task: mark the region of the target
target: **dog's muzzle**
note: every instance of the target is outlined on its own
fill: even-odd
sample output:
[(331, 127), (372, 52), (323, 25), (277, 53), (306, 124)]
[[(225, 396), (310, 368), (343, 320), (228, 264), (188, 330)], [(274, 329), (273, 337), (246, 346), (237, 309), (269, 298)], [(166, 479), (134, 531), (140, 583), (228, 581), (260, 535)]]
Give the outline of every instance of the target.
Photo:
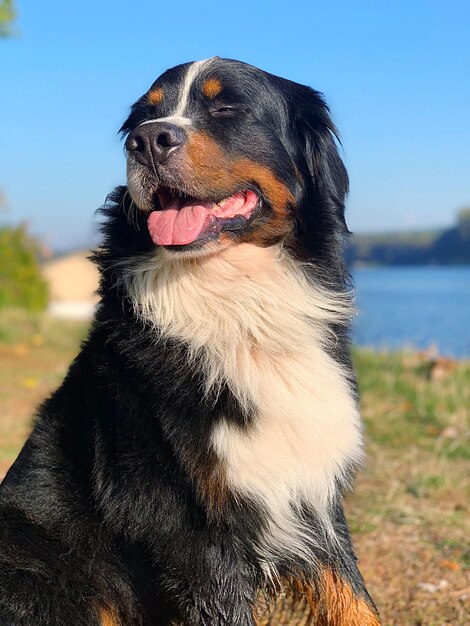
[(171, 153), (179, 149), (186, 141), (186, 134), (182, 129), (175, 125), (167, 122), (149, 121), (137, 126), (128, 136), (125, 143), (125, 147), (129, 155), (133, 155), (140, 164), (150, 167), (164, 163), (168, 158)]

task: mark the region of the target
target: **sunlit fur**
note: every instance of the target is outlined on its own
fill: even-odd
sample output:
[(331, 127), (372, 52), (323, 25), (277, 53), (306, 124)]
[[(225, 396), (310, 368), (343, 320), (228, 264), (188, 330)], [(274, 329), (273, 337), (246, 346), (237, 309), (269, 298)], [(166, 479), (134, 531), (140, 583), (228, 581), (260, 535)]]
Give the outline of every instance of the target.
[[(267, 603), (305, 607), (308, 626), (379, 626), (379, 619), (359, 570), (341, 503), (363, 454), (348, 331), (353, 313), (351, 286), (342, 253), (347, 230), (343, 208), (349, 180), (339, 153), (336, 131), (321, 93), (237, 61), (214, 58), (167, 70), (133, 106), (121, 130), (127, 136), (128, 185), (116, 189), (105, 203), (102, 246), (92, 255), (101, 272), (100, 301), (87, 338), (58, 390), (40, 406), (30, 438), (0, 486), (0, 626), (255, 626)], [(184, 245), (158, 246), (148, 226), (149, 213), (162, 208), (161, 194), (186, 202), (218, 202), (244, 190), (252, 190), (259, 200), (251, 215), (235, 215)], [(168, 123), (179, 127), (178, 142), (167, 152), (159, 142)], [(208, 80), (217, 81), (217, 92), (203, 93)], [(274, 626), (286, 626), (286, 618), (268, 622)]]
[(281, 246), (265, 248), (244, 244), (218, 254), (194, 260), (178, 259), (160, 250), (147, 261), (136, 263), (130, 260), (122, 264), (126, 287), (134, 303), (136, 313), (152, 324), (156, 332), (182, 340), (190, 347), (191, 366), (203, 368), (208, 392), (226, 381), (247, 412), (255, 411), (254, 426), (246, 432), (223, 420), (213, 429), (212, 442), (215, 451), (225, 466), (230, 487), (236, 494), (253, 497), (265, 507), (270, 517), (270, 533), (262, 538), (258, 549), (263, 561), (272, 563), (286, 551), (299, 558), (312, 559), (309, 545), (314, 539), (303, 526), (298, 511), (307, 502), (323, 520), (326, 532), (330, 530), (328, 507), (347, 470), (362, 457), (358, 414), (346, 371), (325, 351), (325, 345), (337, 340), (326, 322), (346, 323), (352, 312), (348, 296), (331, 293), (308, 278), (301, 263), (295, 262)]

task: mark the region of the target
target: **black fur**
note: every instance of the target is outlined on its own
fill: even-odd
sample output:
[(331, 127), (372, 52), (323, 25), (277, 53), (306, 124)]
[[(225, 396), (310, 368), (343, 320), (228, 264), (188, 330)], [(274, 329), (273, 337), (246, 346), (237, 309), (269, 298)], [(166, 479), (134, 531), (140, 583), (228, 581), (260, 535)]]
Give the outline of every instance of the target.
[[(0, 488), (0, 625), (6, 626), (99, 626), (103, 610), (109, 610), (121, 626), (159, 626), (180, 622), (192, 626), (254, 626), (252, 606), (266, 582), (253, 547), (266, 522), (258, 503), (229, 496), (220, 509), (209, 508), (198, 490), (190, 467), (209, 467), (214, 460), (209, 434), (222, 415), (246, 429), (257, 416), (245, 414), (227, 385), (211, 398), (202, 394), (202, 372), (188, 365), (187, 345), (157, 334), (143, 321), (137, 318), (118, 277), (122, 259), (144, 257), (155, 249), (146, 226), (146, 214), (138, 212), (129, 220), (133, 208), (125, 186), (114, 191), (105, 208), (104, 245), (93, 257), (101, 270), (100, 304), (89, 335), (60, 388), (40, 407), (32, 434)], [(291, 227), (284, 241), (296, 258), (313, 261), (318, 272), (316, 278), (341, 293), (349, 284), (342, 257), (342, 243), (347, 230), (344, 218), (344, 199), (349, 183), (336, 147), (335, 130), (321, 95), (308, 88), (270, 75), (238, 62), (216, 60), (212, 69), (222, 71), (226, 100), (240, 107), (236, 117), (209, 118), (195, 92), (189, 104), (196, 130), (203, 130), (226, 149), (229, 159), (240, 154), (268, 167), (290, 190), (296, 202), (289, 207)], [(319, 544), (312, 564), (280, 560), (277, 565), (281, 576), (307, 579), (320, 589), (319, 567), (325, 564), (350, 585), (356, 595), (371, 604), (356, 563), (342, 509), (340, 485), (330, 514), (340, 540), (338, 545), (329, 542), (312, 510), (303, 512)], [(165, 99), (160, 117), (172, 112), (186, 65), (166, 72), (155, 84), (165, 86)], [(155, 114), (144, 96), (136, 104), (123, 127), (124, 134)], [(269, 225), (272, 209), (266, 200), (260, 214), (232, 239), (249, 237)], [(341, 363), (350, 366), (348, 331), (336, 328), (338, 339), (332, 353)]]

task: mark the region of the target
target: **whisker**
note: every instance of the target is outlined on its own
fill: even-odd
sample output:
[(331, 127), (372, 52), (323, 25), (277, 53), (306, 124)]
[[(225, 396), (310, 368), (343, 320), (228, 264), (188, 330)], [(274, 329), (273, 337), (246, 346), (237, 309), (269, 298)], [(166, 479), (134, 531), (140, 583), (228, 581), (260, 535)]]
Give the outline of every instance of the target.
[[(137, 216), (138, 207), (131, 196), (128, 190), (126, 190), (121, 202), (124, 212), (127, 218), (128, 223), (132, 226), (137, 230), (140, 230), (140, 225)], [(126, 199), (130, 200), (128, 207), (126, 207)]]

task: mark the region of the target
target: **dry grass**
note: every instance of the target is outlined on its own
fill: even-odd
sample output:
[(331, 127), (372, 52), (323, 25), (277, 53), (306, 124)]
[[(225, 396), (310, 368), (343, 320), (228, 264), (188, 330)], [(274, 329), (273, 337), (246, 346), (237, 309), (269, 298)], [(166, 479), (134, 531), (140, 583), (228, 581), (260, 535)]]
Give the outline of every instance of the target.
[(59, 385), (69, 364), (78, 351), (80, 342), (86, 333), (87, 325), (79, 323), (59, 321), (43, 316), (32, 316), (20, 311), (1, 311), (0, 316), (0, 425), (0, 480), (17, 455), (30, 430), (35, 407), (55, 388)]
[[(427, 360), (415, 354), (386, 354), (358, 351), (355, 356), (360, 381), (362, 410), (365, 419), (368, 464), (358, 478), (354, 494), (347, 499), (347, 512), (364, 576), (381, 612), (384, 626), (468, 626), (470, 622), (470, 513), (469, 508), (470, 480), (470, 363), (462, 363), (438, 380), (430, 380)], [(0, 315), (0, 477), (13, 461), (29, 431), (34, 407), (58, 385), (86, 332), (85, 324), (54, 321), (45, 317), (34, 318), (15, 312)]]
[(445, 624), (462, 626), (470, 624), (470, 520), (469, 509), (470, 479), (470, 363), (460, 363), (439, 380), (431, 380), (428, 360), (417, 354), (382, 354), (360, 351), (355, 354), (360, 383), (362, 412), (365, 420), (368, 457), (367, 467), (359, 476), (354, 495), (347, 500), (347, 511), (365, 578), (387, 626), (440, 626)]

